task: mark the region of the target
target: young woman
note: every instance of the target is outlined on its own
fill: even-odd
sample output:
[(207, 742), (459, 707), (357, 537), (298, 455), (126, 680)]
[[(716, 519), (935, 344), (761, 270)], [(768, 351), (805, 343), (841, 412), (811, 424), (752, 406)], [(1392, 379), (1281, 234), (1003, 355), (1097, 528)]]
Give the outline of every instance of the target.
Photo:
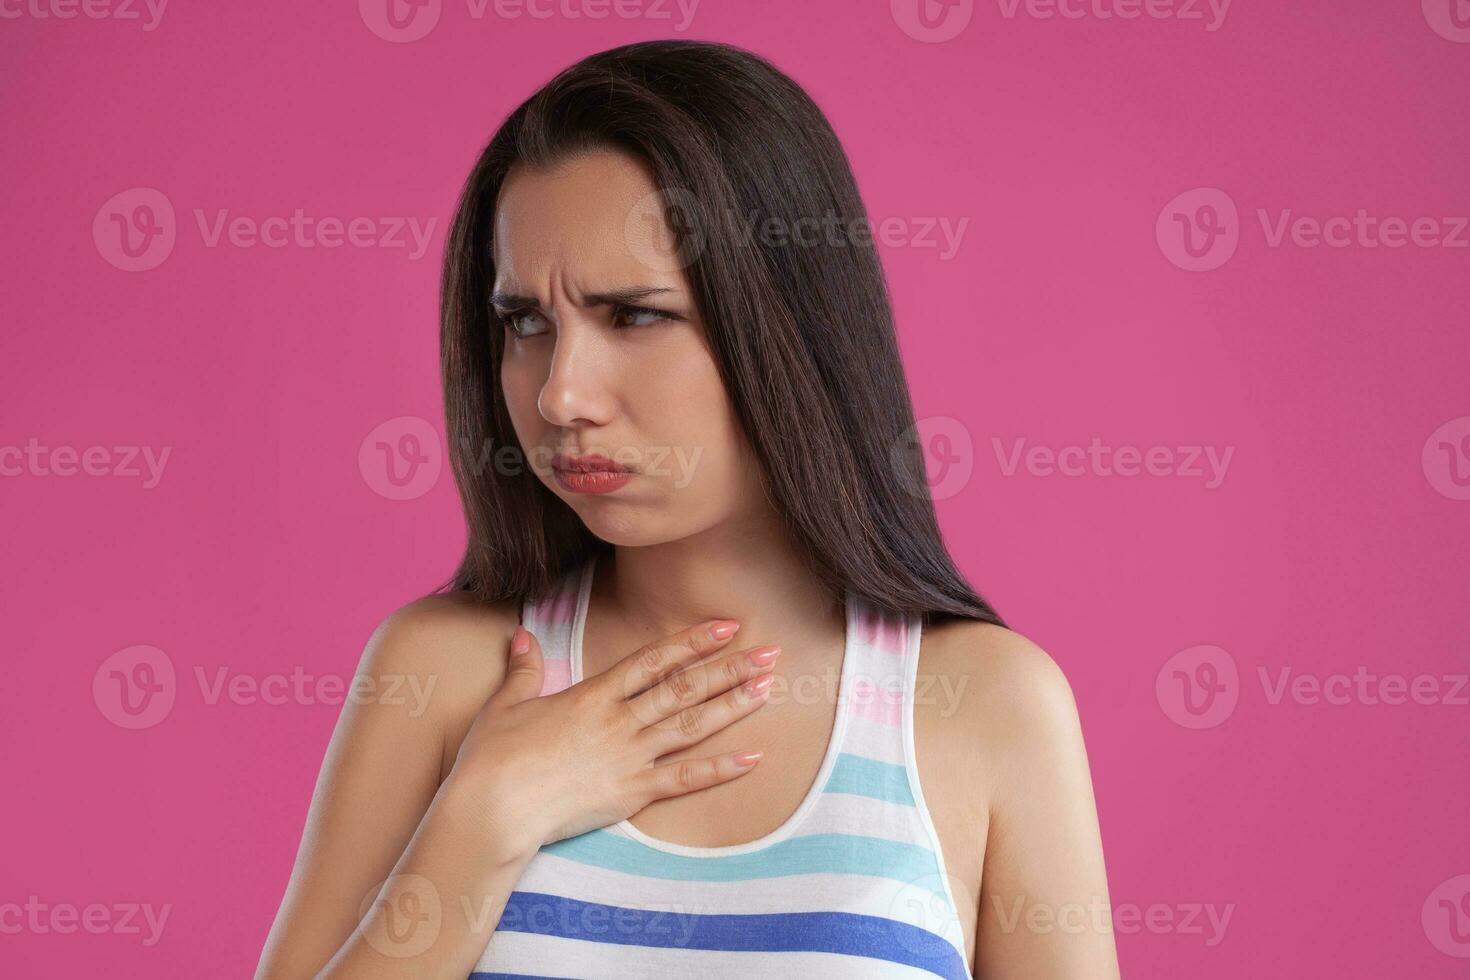
[(658, 40), (601, 52), (564, 71), (511, 114), (470, 174), (451, 233), (443, 287), (442, 355), (449, 441), (470, 534), (464, 561), (447, 589), (393, 613), (368, 643), (359, 672), (385, 685), (409, 676), (432, 694), (426, 712), (384, 700), (346, 706), (326, 757), (291, 881), (262, 957), (257, 977), (1116, 977), (1104, 865), (1084, 745), (1070, 688), (1049, 656), (1009, 629), (955, 570), (933, 515), (882, 274), (847, 159), (823, 114), (791, 80), (751, 53), (715, 43)]

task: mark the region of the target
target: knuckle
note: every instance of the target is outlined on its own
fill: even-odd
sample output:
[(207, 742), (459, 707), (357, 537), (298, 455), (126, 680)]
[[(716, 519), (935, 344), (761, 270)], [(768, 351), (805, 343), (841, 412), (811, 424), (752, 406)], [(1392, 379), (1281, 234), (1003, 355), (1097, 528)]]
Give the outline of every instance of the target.
[(688, 737), (696, 737), (701, 731), (703, 711), (700, 706), (691, 706), (680, 711), (676, 717), (676, 726), (681, 735)]
[(699, 768), (696, 762), (692, 760), (683, 760), (676, 764), (673, 775), (676, 786), (686, 790), (696, 788), (699, 781)]
[(688, 671), (681, 670), (674, 673), (667, 679), (667, 683), (675, 698), (677, 703), (683, 703), (693, 697), (695, 693), (695, 684)]
[(733, 686), (741, 681), (743, 676), (742, 658), (733, 657), (726, 660), (722, 667), (724, 678), (728, 686)]
[(640, 649), (637, 656), (636, 662), (639, 669), (651, 674), (657, 674), (668, 659), (668, 654), (662, 647), (650, 645)]

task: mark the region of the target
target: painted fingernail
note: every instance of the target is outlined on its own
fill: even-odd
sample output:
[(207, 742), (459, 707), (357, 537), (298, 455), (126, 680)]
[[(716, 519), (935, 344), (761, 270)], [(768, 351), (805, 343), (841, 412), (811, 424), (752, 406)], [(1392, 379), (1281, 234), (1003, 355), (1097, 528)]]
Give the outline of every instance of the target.
[(732, 636), (739, 628), (739, 623), (733, 620), (721, 620), (710, 626), (709, 633), (714, 640), (725, 640)]
[(774, 679), (774, 674), (765, 674), (760, 677), (748, 682), (744, 687), (747, 697), (751, 699), (759, 698), (764, 695)]
[(739, 753), (733, 756), (735, 762), (739, 765), (744, 766), (748, 766), (753, 764), (761, 758), (763, 754), (761, 751), (748, 751)]
[(778, 646), (763, 646), (750, 651), (747, 655), (749, 661), (756, 666), (766, 666), (774, 661), (781, 651)]

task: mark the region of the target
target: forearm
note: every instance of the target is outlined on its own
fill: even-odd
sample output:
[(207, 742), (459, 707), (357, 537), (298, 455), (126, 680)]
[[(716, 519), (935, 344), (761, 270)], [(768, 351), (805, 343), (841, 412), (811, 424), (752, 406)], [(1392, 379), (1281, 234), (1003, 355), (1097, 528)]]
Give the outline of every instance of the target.
[(450, 780), (441, 787), (392, 873), (368, 908), (360, 909), (361, 923), (317, 976), (327, 978), (463, 978), (471, 972), (499, 922), (515, 884), (541, 843), (509, 809), (494, 811), (485, 803), (492, 796)]

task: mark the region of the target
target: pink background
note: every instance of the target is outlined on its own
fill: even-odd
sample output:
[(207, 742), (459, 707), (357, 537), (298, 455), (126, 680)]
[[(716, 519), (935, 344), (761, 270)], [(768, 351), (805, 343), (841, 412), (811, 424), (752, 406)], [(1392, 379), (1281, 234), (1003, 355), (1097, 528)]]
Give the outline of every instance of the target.
[[(1089, 741), (1114, 903), (1173, 921), (1117, 934), (1125, 977), (1465, 977), (1470, 954), (1431, 892), (1459, 901), (1467, 891), (1470, 709), (1445, 697), (1470, 667), (1470, 507), (1447, 466), (1470, 472), (1468, 433), (1470, 410), (1470, 248), (1272, 245), (1258, 215), (1434, 217), (1443, 238), (1470, 209), (1470, 45), (1437, 2), (1235, 2), (1222, 23), (1166, 17), (1063, 19), (981, 2), (955, 37), (938, 44), (904, 32), (904, 3), (705, 2), (682, 33), (669, 18), (504, 17), (446, 0), (432, 31), (408, 44), (377, 36), (372, 3), (169, 4), (160, 21), (40, 17), (30, 0), (0, 26), (7, 318), (0, 339), (0, 447), (172, 447), (162, 478), (69, 475), (10, 458), (0, 489), (5, 531), (5, 797), (0, 902), (172, 906), (159, 942), (134, 934), (0, 931), (0, 972), (15, 976), (249, 975), (281, 896), (337, 704), (293, 694), (285, 705), (206, 697), (195, 675), (348, 677), (373, 626), (451, 571), (464, 531), (448, 472), (397, 493), (363, 440), (381, 424), (395, 444), (407, 415), (443, 424), (436, 363), (436, 290), (445, 224), (474, 156), (506, 113), (559, 67), (612, 44), (667, 35), (731, 41), (767, 56), (811, 91), (845, 141), (871, 214), (910, 230), (882, 248), (918, 415), (946, 434), (961, 471), (934, 470), (941, 517), (957, 561), (1016, 627), (1050, 651), (1071, 678)], [(425, 255), (393, 247), (208, 246), (193, 211), (259, 220), (299, 209), (314, 217), (437, 220)], [(1004, 465), (1015, 440), (1055, 449), (1109, 445), (1234, 448), (1220, 486), (1186, 475), (1064, 475)], [(174, 702), (153, 725), (130, 731), (94, 676), (112, 654), (139, 645), (157, 648), (176, 671)], [(1343, 705), (1271, 696), (1283, 669), (1320, 679), (1356, 672), (1440, 678), (1438, 703), (1387, 705), (1352, 689)], [(109, 215), (134, 213), (136, 187), (158, 190), (176, 211), (174, 250), (152, 269), (125, 272)], [(1239, 209), (1219, 247), (1237, 250), (1211, 271), (1181, 269), (1175, 212), (1201, 220), (1198, 195), (1166, 214), (1171, 199), (1201, 187)], [(1227, 686), (1206, 715), (1191, 715), (1173, 668), (1201, 680), (1201, 656)], [(953, 257), (917, 236), (934, 220), (969, 223)], [(1188, 911), (1192, 905), (1231, 914), (1222, 937)], [(441, 435), (419, 443), (437, 465)]]

